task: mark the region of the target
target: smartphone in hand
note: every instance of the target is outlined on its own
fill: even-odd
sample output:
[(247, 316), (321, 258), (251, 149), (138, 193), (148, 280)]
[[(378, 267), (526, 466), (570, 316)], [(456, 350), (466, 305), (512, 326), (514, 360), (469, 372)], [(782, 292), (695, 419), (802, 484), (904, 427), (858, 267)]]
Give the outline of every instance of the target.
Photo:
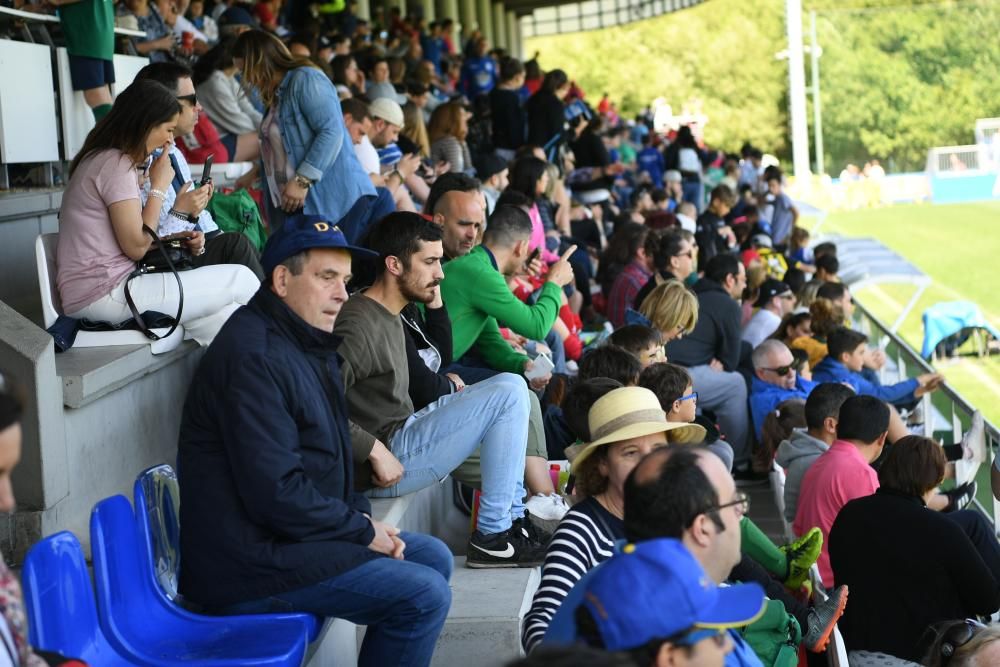
[(205, 161), (199, 187), (203, 186), (211, 182), (211, 171), (214, 160), (214, 155), (210, 154)]

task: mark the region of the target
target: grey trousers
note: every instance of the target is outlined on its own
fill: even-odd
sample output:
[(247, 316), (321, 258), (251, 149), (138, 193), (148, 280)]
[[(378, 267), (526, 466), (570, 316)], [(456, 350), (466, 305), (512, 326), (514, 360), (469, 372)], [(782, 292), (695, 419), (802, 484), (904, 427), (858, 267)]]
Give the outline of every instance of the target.
[(716, 415), (722, 432), (733, 451), (733, 469), (738, 470), (746, 467), (750, 462), (749, 421), (748, 397), (746, 384), (742, 375), (736, 372), (715, 371), (706, 365), (691, 367), (687, 369), (692, 378), (694, 389), (698, 394), (698, 406), (700, 410), (710, 410)]

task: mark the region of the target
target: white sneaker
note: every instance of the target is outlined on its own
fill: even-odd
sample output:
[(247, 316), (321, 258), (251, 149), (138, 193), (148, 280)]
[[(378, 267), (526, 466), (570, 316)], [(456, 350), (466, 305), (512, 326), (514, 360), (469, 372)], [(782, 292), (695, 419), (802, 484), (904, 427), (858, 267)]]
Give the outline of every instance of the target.
[(977, 463), (984, 463), (987, 458), (984, 419), (980, 411), (973, 412), (970, 427), (963, 436), (961, 442), (963, 450), (963, 458), (967, 460), (971, 460)]
[(560, 521), (569, 509), (564, 499), (558, 494), (536, 494), (529, 499), (525, 505), (526, 509), (530, 512), (531, 516), (543, 521)]

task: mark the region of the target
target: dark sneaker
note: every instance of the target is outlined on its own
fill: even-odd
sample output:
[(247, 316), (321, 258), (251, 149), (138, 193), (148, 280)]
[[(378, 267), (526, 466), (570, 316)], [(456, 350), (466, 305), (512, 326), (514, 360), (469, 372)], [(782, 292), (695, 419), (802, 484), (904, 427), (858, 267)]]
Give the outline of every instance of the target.
[(975, 497), (977, 489), (977, 483), (973, 481), (961, 485), (953, 489), (942, 492), (948, 499), (948, 504), (943, 511), (946, 512), (952, 512), (964, 509), (970, 504)]
[(846, 606), (848, 595), (848, 586), (840, 586), (832, 592), (827, 599), (811, 608), (808, 613), (808, 627), (802, 641), (807, 650), (813, 652), (821, 652), (825, 650), (836, 623), (843, 613)]
[(513, 529), (520, 532), (523, 537), (530, 542), (546, 548), (552, 537), (551, 533), (543, 529), (539, 524), (537, 518), (532, 516), (530, 512), (526, 509), (524, 517), (513, 520), (512, 525)]
[(470, 568), (513, 568), (542, 566), (547, 547), (529, 541), (521, 534), (520, 529), (513, 527), (509, 530), (499, 533), (487, 535), (478, 530), (474, 531), (469, 540), (467, 550), (466, 566)]
[(821, 530), (815, 526), (802, 537), (795, 541), (779, 548), (786, 555), (788, 566), (788, 574), (783, 584), (793, 591), (797, 591), (801, 588), (808, 577), (810, 568), (816, 561), (820, 555), (823, 542), (823, 536)]

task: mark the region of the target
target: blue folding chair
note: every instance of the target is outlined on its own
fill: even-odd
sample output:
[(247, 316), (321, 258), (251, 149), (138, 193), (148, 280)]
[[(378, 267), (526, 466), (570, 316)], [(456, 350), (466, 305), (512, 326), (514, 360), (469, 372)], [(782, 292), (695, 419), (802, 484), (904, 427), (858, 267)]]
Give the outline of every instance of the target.
[[(178, 583), (180, 563), (179, 487), (176, 473), (170, 465), (164, 464), (146, 469), (138, 476), (134, 485), (134, 504), (140, 543), (143, 552), (141, 556), (143, 568), (149, 570), (145, 578), (152, 577), (156, 591), (165, 597), (165, 604), (179, 604)], [(300, 618), (308, 626), (310, 642), (316, 639), (322, 627), (322, 618), (307, 613), (270, 614), (270, 618)]]
[(127, 498), (118, 494), (100, 502), (93, 508), (90, 530), (100, 626), (108, 640), (119, 653), (135, 656), (136, 663), (158, 667), (174, 666), (195, 661), (216, 666), (300, 666), (304, 657), (310, 628), (301, 616), (283, 617), (256, 615), (225, 617), (202, 616), (191, 613), (170, 602), (155, 583), (147, 557), (148, 551), (140, 544), (135, 515)]
[(135, 664), (118, 654), (107, 641), (102, 632), (98, 622), (93, 590), (80, 544), (72, 533), (63, 531), (43, 539), (34, 545), (28, 553), (24, 562), (22, 574), (23, 593), (29, 624), (29, 641), (33, 647), (80, 659), (92, 666), (127, 667)]

